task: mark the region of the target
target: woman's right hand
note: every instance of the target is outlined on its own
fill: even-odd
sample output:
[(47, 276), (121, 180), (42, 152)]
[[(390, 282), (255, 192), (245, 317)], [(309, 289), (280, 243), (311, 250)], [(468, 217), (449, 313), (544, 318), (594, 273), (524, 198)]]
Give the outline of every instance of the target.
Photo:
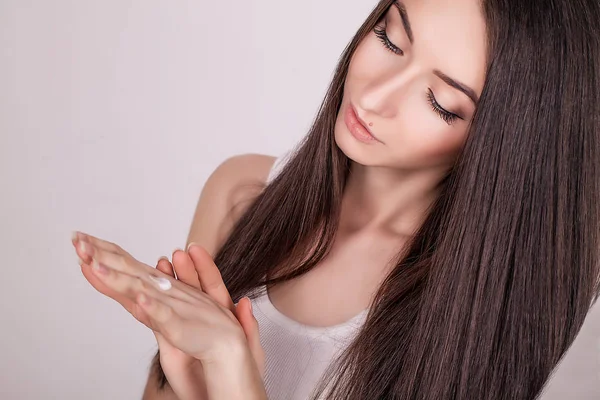
[[(180, 400), (195, 398), (203, 400), (208, 400), (208, 396), (204, 378), (203, 368), (201, 362), (185, 353), (172, 345), (158, 332), (153, 331), (158, 345), (160, 366), (172, 390)], [(177, 274), (179, 280), (191, 286), (199, 287), (198, 279), (195, 275), (195, 271), (193, 265), (189, 256), (186, 252), (178, 249), (173, 252), (172, 257), (173, 263), (169, 262), (168, 257), (162, 257), (158, 260), (156, 268), (162, 272), (171, 276), (175, 277), (174, 268), (178, 270)], [(194, 271), (193, 275), (190, 270), (190, 263)]]
[[(233, 303), (228, 291), (223, 285), (218, 286), (209, 284), (216, 278), (218, 271), (209, 254), (202, 248), (196, 245), (190, 245), (187, 252), (180, 250), (174, 251), (172, 255), (172, 263), (165, 257), (160, 257), (156, 268), (162, 272), (168, 274), (189, 285), (202, 290), (214, 300), (223, 306), (229, 308), (237, 318), (245, 333), (251, 350), (260, 372), (264, 376), (264, 354), (260, 345), (256, 320), (252, 314), (249, 298), (242, 298), (236, 307)], [(173, 346), (158, 332), (154, 332), (159, 348), (161, 367), (173, 391), (180, 400), (195, 399), (208, 399), (202, 364), (197, 360)]]

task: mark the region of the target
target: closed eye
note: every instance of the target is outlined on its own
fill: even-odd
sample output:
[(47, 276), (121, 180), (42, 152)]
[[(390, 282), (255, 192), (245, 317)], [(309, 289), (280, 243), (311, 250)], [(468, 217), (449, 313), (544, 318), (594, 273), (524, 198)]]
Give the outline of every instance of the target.
[(453, 113), (446, 110), (442, 107), (439, 104), (436, 100), (431, 88), (428, 88), (427, 93), (427, 99), (433, 111), (437, 113), (448, 125), (451, 125), (457, 118), (464, 119), (458, 115)]
[[(431, 88), (428, 88), (426, 95), (427, 95), (427, 100), (430, 105), (432, 110), (444, 121), (450, 126), (457, 119), (463, 119), (462, 117), (443, 108), (436, 100)], [(385, 27), (381, 28), (376, 26), (373, 30), (376, 35), (382, 43), (385, 48), (395, 54), (403, 56), (404, 55), (404, 51), (393, 43), (392, 43), (387, 34)]]
[(391, 42), (385, 30), (377, 27), (375, 27), (374, 30), (375, 35), (378, 37), (384, 46), (385, 47), (392, 52), (399, 55), (404, 55), (404, 54), (403, 50)]

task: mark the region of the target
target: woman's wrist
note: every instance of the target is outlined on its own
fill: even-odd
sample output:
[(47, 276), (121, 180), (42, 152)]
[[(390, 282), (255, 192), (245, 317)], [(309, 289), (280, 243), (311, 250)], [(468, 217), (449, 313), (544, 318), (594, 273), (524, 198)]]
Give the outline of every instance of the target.
[(173, 382), (169, 381), (162, 367), (160, 357), (156, 357), (155, 362), (154, 369), (158, 386), (157, 389), (163, 392), (172, 393), (176, 396), (178, 400), (207, 400), (208, 398), (204, 381), (204, 375), (201, 362), (189, 366), (189, 368), (184, 368), (173, 371), (171, 367), (171, 375), (173, 375)]
[(248, 346), (244, 343), (229, 346), (227, 351), (221, 353), (221, 356), (216, 360), (209, 362), (203, 364), (206, 385), (208, 394), (210, 399), (219, 400), (268, 400), (260, 373), (253, 356)]

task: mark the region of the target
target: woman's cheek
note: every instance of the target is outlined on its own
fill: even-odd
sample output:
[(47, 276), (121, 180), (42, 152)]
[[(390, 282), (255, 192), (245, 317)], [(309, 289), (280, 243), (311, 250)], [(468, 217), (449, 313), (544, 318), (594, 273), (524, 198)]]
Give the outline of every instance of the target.
[(438, 122), (414, 108), (408, 106), (404, 111), (400, 111), (403, 115), (398, 124), (398, 128), (391, 134), (386, 142), (393, 149), (393, 153), (397, 155), (398, 160), (403, 164), (410, 160), (416, 165), (428, 165), (429, 161), (435, 160), (437, 165), (441, 163), (452, 163), (464, 142), (464, 133), (457, 131), (443, 121)]
[(426, 132), (422, 132), (423, 134), (422, 146), (419, 152), (425, 157), (432, 159), (436, 159), (441, 163), (453, 163), (461, 148), (464, 143), (464, 134), (450, 126), (446, 125), (446, 123), (442, 121), (437, 127), (433, 128)]

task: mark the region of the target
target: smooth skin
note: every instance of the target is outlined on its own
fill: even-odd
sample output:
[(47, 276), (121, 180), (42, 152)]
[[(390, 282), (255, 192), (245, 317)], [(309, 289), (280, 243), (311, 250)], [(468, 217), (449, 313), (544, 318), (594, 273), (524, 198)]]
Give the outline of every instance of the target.
[[(481, 95), (485, 79), (486, 53), (486, 31), (480, 0), (403, 0), (405, 22), (396, 6), (392, 5), (378, 25), (386, 34), (390, 44), (401, 50), (395, 52), (386, 47), (374, 30), (368, 33), (353, 53), (344, 85), (342, 102), (333, 131), (336, 144), (351, 161), (351, 170), (343, 193), (340, 221), (331, 251), (314, 269), (294, 279), (269, 288), (269, 297), (277, 309), (290, 318), (304, 324), (315, 326), (330, 326), (345, 322), (370, 306), (373, 296), (394, 265), (390, 262), (423, 223), (428, 208), (439, 195), (439, 183), (452, 167), (465, 142), (476, 107), (475, 102), (466, 94), (441, 78), (437, 71), (470, 88), (476, 100)], [(350, 104), (380, 142), (366, 143), (357, 140), (346, 126), (343, 116)], [(442, 118), (444, 111), (461, 117)], [(445, 110), (434, 109), (429, 97), (432, 93), (435, 105)]]
[[(188, 252), (178, 249), (172, 253), (172, 264), (165, 258), (161, 258), (156, 265), (158, 270), (171, 276), (174, 269), (178, 279), (191, 286), (198, 288), (201, 280), (207, 280), (205, 266), (214, 266), (212, 258), (228, 235), (236, 221), (250, 203), (253, 197), (259, 194), (256, 184), (264, 186), (275, 157), (255, 154), (233, 156), (223, 162), (208, 178), (200, 194), (187, 240), (188, 246), (194, 242), (201, 250), (195, 251), (196, 246), (189, 247)], [(143, 396), (143, 400), (182, 400), (188, 398), (207, 400), (205, 377), (202, 364), (164, 340), (160, 333), (154, 332), (160, 350), (161, 364), (169, 385), (161, 390), (157, 385), (157, 378), (150, 372)], [(253, 330), (256, 323), (250, 311), (250, 303), (241, 298), (235, 313), (244, 330), (254, 358), (262, 374), (264, 374), (264, 354), (260, 345), (257, 331)], [(224, 286), (214, 290), (215, 285), (206, 284), (208, 295), (228, 309), (230, 298)], [(88, 268), (82, 267), (83, 276), (100, 292), (114, 298), (116, 294), (102, 284)], [(78, 249), (78, 257), (88, 260)]]
[[(156, 268), (174, 278), (176, 273), (179, 280), (191, 286), (201, 290), (218, 303), (231, 310), (237, 318), (244, 331), (253, 356), (262, 376), (264, 376), (264, 352), (260, 344), (257, 323), (256, 319), (252, 316), (251, 303), (247, 297), (242, 298), (236, 307), (232, 307), (232, 300), (210, 256), (203, 248), (191, 243), (186, 252), (179, 249), (173, 252), (172, 263), (165, 257), (161, 257), (158, 262)], [(161, 357), (161, 364), (167, 377), (171, 377), (169, 383), (176, 393), (198, 393), (197, 399), (207, 399), (206, 387), (202, 365), (198, 360), (173, 346), (158, 333), (154, 332), (156, 337)]]
[[(403, 0), (407, 18), (403, 19), (395, 6), (390, 7), (378, 29), (385, 31), (390, 43), (403, 51), (395, 52), (384, 46), (380, 37), (372, 31), (362, 40), (352, 57), (344, 87), (342, 104), (334, 129), (335, 142), (351, 161), (351, 172), (343, 194), (339, 228), (330, 253), (314, 269), (299, 277), (269, 288), (269, 299), (280, 312), (301, 323), (314, 326), (336, 325), (348, 320), (369, 306), (373, 295), (389, 271), (389, 261), (422, 223), (428, 207), (437, 196), (437, 185), (452, 166), (464, 143), (477, 104), (469, 96), (440, 77), (437, 71), (470, 88), (476, 99), (481, 93), (485, 79), (486, 34), (484, 18), (478, 0)], [(273, 160), (271, 156), (245, 155), (231, 158), (218, 167), (205, 183), (195, 214), (187, 243), (196, 242), (214, 256), (236, 221), (259, 191), (252, 189), (252, 184), (264, 184)], [(380, 142), (368, 144), (356, 140), (345, 126), (343, 115), (350, 103)], [(150, 376), (144, 399), (176, 399), (172, 391), (159, 392)], [(177, 357), (172, 357), (163, 368), (181, 370)], [(461, 118), (442, 118), (440, 108)], [(167, 379), (177, 379), (177, 373)]]
[[(177, 388), (176, 393), (180, 399), (217, 398), (246, 398), (267, 399), (262, 382), (264, 366), (255, 362), (255, 356), (260, 359), (262, 352), (258, 338), (258, 326), (251, 314), (250, 304), (247, 298), (242, 299), (238, 314), (218, 271), (207, 252), (197, 245), (189, 246), (187, 258), (179, 259), (188, 263), (186, 268), (179, 269), (184, 273), (189, 272), (188, 278), (196, 277), (195, 287), (176, 279), (170, 273), (165, 273), (139, 262), (117, 245), (83, 233), (75, 233), (73, 243), (80, 258), (84, 275), (97, 290), (121, 303), (134, 317), (154, 331), (159, 342), (174, 347), (184, 358), (179, 365), (193, 365), (193, 359), (200, 362), (207, 377), (214, 376), (208, 385)], [(157, 279), (170, 283), (170, 289), (163, 291)], [(205, 287), (210, 296), (197, 287)], [(246, 328), (242, 327), (238, 319), (242, 320)], [(246, 338), (252, 339), (250, 345)], [(243, 388), (243, 394), (237, 392)]]

